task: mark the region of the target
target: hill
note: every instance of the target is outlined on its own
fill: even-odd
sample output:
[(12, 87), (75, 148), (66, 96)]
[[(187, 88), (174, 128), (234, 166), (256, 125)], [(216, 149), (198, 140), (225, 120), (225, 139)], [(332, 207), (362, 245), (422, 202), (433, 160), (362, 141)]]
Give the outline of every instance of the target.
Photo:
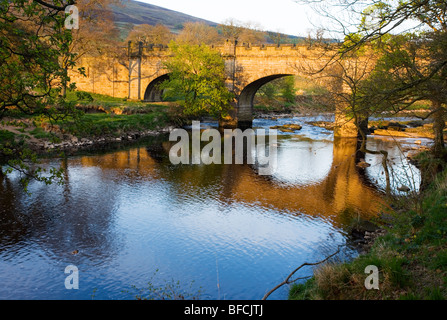
[(122, 0), (123, 6), (112, 5), (111, 8), (114, 14), (115, 20), (120, 29), (129, 30), (133, 25), (144, 24), (154, 25), (158, 24), (162, 24), (170, 28), (173, 33), (177, 32), (182, 29), (182, 25), (187, 22), (202, 22), (214, 27), (218, 26), (218, 23), (213, 22), (195, 17), (179, 12), (142, 2), (131, 0)]
[[(122, 6), (112, 5), (111, 8), (115, 18), (115, 22), (120, 30), (122, 38), (125, 38), (134, 25), (145, 24), (153, 25), (162, 24), (168, 27), (173, 33), (177, 33), (181, 31), (184, 23), (189, 22), (201, 22), (213, 27), (217, 27), (219, 23), (199, 18), (176, 11), (143, 2), (132, 0), (122, 0)], [(304, 38), (283, 34), (281, 43), (299, 43), (304, 41)], [(266, 31), (266, 43), (274, 43), (275, 32)]]

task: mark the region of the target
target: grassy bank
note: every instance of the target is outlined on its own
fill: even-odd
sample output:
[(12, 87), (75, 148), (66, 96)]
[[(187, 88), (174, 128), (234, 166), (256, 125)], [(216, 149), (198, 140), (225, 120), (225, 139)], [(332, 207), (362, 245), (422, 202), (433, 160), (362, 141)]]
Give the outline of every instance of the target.
[(85, 138), (94, 140), (100, 138), (116, 138), (150, 130), (155, 131), (176, 123), (182, 115), (174, 103), (147, 103), (139, 101), (127, 101), (123, 99), (103, 95), (83, 93), (81, 100), (75, 92), (68, 92), (67, 100), (76, 104), (76, 108), (79, 112), (79, 117), (70, 116), (60, 120), (52, 121), (43, 116), (26, 116), (13, 110), (4, 116), (0, 125), (1, 134), (6, 138), (1, 141), (9, 141), (31, 146), (68, 141)]
[(68, 91), (66, 97), (67, 101), (76, 103), (78, 109), (82, 110), (88, 113), (90, 112), (97, 113), (97, 112), (104, 113), (124, 114), (128, 115), (133, 114), (144, 114), (152, 112), (154, 109), (158, 109), (161, 107), (168, 109), (177, 105), (173, 102), (147, 102), (136, 100), (130, 100), (123, 98), (114, 97), (106, 95), (77, 91)]
[(163, 110), (157, 110), (150, 113), (144, 114), (121, 115), (96, 113), (83, 115), (80, 121), (69, 120), (59, 121), (56, 124), (62, 132), (81, 138), (89, 138), (101, 136), (112, 136), (117, 137), (128, 133), (149, 130), (155, 130), (167, 125), (169, 121), (168, 113)]
[[(443, 162), (444, 169), (442, 173), (438, 174), (428, 188), (415, 198), (407, 197), (393, 200), (393, 205), (396, 209), (388, 215), (393, 219), (382, 227), (387, 230), (387, 234), (376, 239), (370, 250), (348, 263), (332, 263), (326, 264), (315, 270), (313, 277), (305, 283), (292, 285), (289, 294), (289, 300), (347, 300), (366, 299), (395, 300), (411, 299), (418, 300), (438, 300), (447, 298), (447, 171)], [(366, 277), (365, 268), (370, 265), (378, 266), (379, 272), (379, 290), (366, 290), (365, 285)], [(432, 168), (439, 165), (435, 163), (426, 156), (422, 155), (420, 161), (429, 161)]]

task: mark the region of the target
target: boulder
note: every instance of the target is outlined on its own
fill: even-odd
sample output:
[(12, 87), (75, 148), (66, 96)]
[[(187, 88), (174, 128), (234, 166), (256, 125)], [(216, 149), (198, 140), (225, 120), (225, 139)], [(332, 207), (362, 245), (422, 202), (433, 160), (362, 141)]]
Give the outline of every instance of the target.
[(279, 125), (271, 127), (271, 129), (278, 129), (283, 132), (293, 132), (298, 131), (302, 129), (302, 126), (298, 124), (285, 124), (283, 125)]
[(403, 185), (399, 187), (398, 186), (397, 190), (403, 192), (409, 192), (410, 190), (410, 188), (404, 185)]
[(364, 161), (361, 161), (355, 165), (358, 167), (361, 168), (366, 168), (371, 166), (370, 164)]

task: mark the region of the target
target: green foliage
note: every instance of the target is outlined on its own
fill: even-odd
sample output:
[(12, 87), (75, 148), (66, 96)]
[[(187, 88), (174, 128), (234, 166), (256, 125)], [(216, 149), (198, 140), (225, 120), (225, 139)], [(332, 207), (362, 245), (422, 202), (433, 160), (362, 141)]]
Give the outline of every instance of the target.
[(287, 77), (280, 78), (272, 81), (262, 86), (259, 90), (257, 94), (259, 96), (267, 99), (268, 100), (276, 100), (280, 99), (284, 101), (284, 102), (293, 103), (295, 102), (296, 95), (295, 80), (295, 76), (285, 76)]
[[(2, 114), (8, 109), (13, 107), (18, 109), (25, 114), (46, 114), (53, 117), (65, 110), (64, 100), (59, 98), (62, 88), (62, 83), (66, 83), (69, 79), (66, 71), (61, 65), (60, 57), (63, 55), (68, 57), (69, 65), (74, 56), (68, 52), (68, 46), (72, 40), (71, 31), (64, 27), (65, 15), (63, 11), (66, 5), (60, 1), (55, 2), (56, 6), (61, 5), (59, 11), (33, 1), (5, 0), (0, 0), (0, 110)], [(58, 104), (59, 108), (47, 108)]]
[(294, 103), (295, 101), (296, 95), (295, 84), (295, 80), (293, 76), (289, 76), (284, 78), (284, 85), (281, 91), (281, 95), (285, 100), (286, 102), (290, 103)]
[(441, 269), (446, 270), (447, 268), (447, 249), (443, 249), (443, 250), (436, 252), (435, 256), (431, 262), (430, 263), (430, 268), (434, 270)]
[(258, 90), (257, 94), (257, 98), (260, 103), (271, 106), (278, 105), (286, 109), (296, 103), (296, 99), (295, 76), (287, 76), (272, 81), (264, 85)]
[(76, 103), (78, 109), (84, 110), (85, 112), (89, 111), (111, 113), (134, 114), (141, 114), (154, 112), (158, 112), (158, 110), (165, 107), (155, 103), (150, 103), (142, 101), (134, 101), (102, 94), (92, 93), (80, 91), (67, 91), (66, 99), (71, 102)]
[(274, 100), (278, 94), (279, 89), (278, 86), (275, 81), (273, 81), (266, 84), (259, 89), (257, 94), (262, 96), (269, 100)]
[(37, 127), (35, 128), (29, 132), (29, 133), (37, 139), (50, 139), (53, 137), (51, 133), (47, 132), (43, 129), (41, 127)]
[(362, 35), (359, 33), (351, 33), (347, 35), (346, 35), (344, 40), (340, 48), (340, 53), (344, 53), (343, 54), (350, 50), (356, 46), (360, 43), (362, 39)]
[(288, 300), (311, 300), (312, 298), (313, 292), (315, 288), (315, 277), (310, 278), (310, 279), (303, 283), (294, 283), (291, 287), (289, 291), (288, 298)]
[[(65, 67), (74, 67), (73, 59), (75, 55), (69, 52), (69, 46), (72, 40), (71, 30), (64, 28), (65, 17), (65, 6), (75, 3), (70, 0), (65, 1), (61, 0), (54, 1), (49, 4), (45, 2), (14, 0), (0, 0), (0, 119), (12, 112), (16, 117), (34, 115), (45, 115), (51, 122), (68, 116), (77, 117), (74, 104), (65, 101), (61, 95), (63, 87), (69, 80), (66, 69), (62, 65), (62, 57), (66, 58)], [(60, 170), (53, 168), (47, 172), (37, 166), (38, 157), (22, 142), (1, 139), (0, 144), (0, 157), (7, 166), (2, 172), (7, 173), (17, 169), (23, 176), (22, 181), (25, 187), (31, 178), (48, 184), (62, 176)]]
[(1, 140), (3, 144), (9, 144), (13, 142), (14, 140), (14, 134), (12, 132), (5, 130), (0, 130), (0, 142)]
[(168, 116), (166, 112), (159, 111), (145, 114), (120, 115), (100, 113), (92, 114), (85, 114), (80, 121), (76, 121), (68, 119), (57, 123), (61, 128), (71, 134), (81, 138), (85, 137), (106, 136), (104, 135), (116, 136), (136, 130), (152, 130), (165, 125), (169, 122)]
[(386, 25), (387, 21), (387, 17), (389, 16), (391, 9), (392, 11), (392, 6), (384, 1), (377, 1), (372, 5), (368, 6), (362, 13), (361, 22), (359, 28), (360, 32), (361, 31), (367, 32), (372, 29), (378, 29), (382, 28)]
[(20, 180), (25, 192), (28, 192), (28, 185), (31, 180), (39, 181), (48, 185), (56, 181), (57, 183), (62, 184), (63, 182), (63, 169), (53, 167), (48, 170), (38, 166), (39, 162), (38, 156), (30, 149), (23, 145), (23, 140), (17, 143), (10, 135), (8, 140), (2, 140), (0, 147), (0, 164), (2, 165), (1, 172), (3, 174), (8, 174), (14, 171), (20, 173)]
[(183, 99), (184, 113), (190, 115), (211, 115), (217, 118), (225, 117), (231, 107), (230, 103), (233, 96), (228, 90), (225, 85), (225, 66), (224, 61), (218, 52), (205, 45), (199, 45), (177, 44), (172, 42), (170, 46), (173, 56), (165, 65), (170, 72), (170, 78), (161, 85), (162, 89), (167, 89), (165, 97), (168, 98), (173, 95), (180, 95)]

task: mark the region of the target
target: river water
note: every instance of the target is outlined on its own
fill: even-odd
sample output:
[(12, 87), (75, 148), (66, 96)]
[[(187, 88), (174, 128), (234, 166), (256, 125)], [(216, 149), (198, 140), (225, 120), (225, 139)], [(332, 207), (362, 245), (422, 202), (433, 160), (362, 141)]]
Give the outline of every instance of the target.
[[(304, 128), (296, 133), (280, 133), (278, 140), (277, 171), (271, 176), (260, 176), (252, 165), (174, 165), (170, 163), (168, 137), (148, 138), (135, 144), (115, 146), (104, 150), (74, 154), (65, 159), (52, 159), (45, 162), (49, 166), (63, 166), (65, 170), (65, 184), (47, 186), (33, 181), (29, 186), (30, 196), (22, 191), (17, 174), (12, 174), (0, 180), (0, 299), (134, 299), (136, 294), (182, 292), (186, 298), (230, 300), (237, 299), (260, 299), (302, 263), (319, 261), (343, 246), (337, 260), (349, 259), (358, 254), (348, 236), (349, 226), (355, 221), (373, 218), (383, 210), (383, 191), (385, 183), (380, 156), (365, 155), (365, 160), (372, 165), (365, 169), (356, 167), (355, 142), (350, 139), (334, 139), (331, 131), (305, 123), (319, 118), (297, 118), (273, 120), (256, 119), (253, 126), (263, 128), (283, 123), (300, 123)], [(388, 138), (370, 137), (368, 144), (369, 149), (387, 149), (392, 162), (393, 190), (403, 183), (416, 191), (419, 181), (419, 171), (407, 163), (401, 152), (402, 146), (414, 146), (413, 139), (395, 140)], [(63, 272), (70, 264), (78, 269), (79, 289), (66, 289), (65, 280), (73, 274)], [(287, 299), (287, 286), (272, 294), (269, 299)], [(296, 276), (301, 277), (312, 275), (312, 268), (304, 268)]]

